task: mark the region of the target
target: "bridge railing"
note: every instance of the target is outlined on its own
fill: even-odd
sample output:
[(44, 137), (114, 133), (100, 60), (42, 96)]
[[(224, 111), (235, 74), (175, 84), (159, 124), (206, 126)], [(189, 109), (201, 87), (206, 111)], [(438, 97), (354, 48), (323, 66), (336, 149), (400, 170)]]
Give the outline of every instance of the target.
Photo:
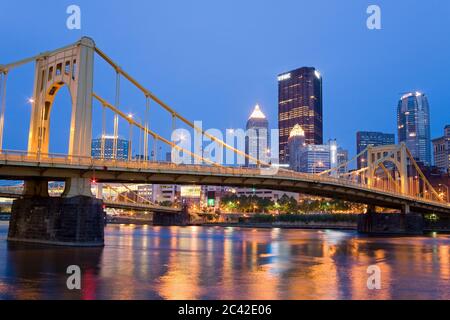
[[(242, 176), (260, 178), (263, 176), (261, 169), (255, 168), (231, 167), (219, 167), (210, 165), (188, 164), (177, 164), (169, 162), (154, 161), (138, 159), (127, 160), (109, 159), (100, 159), (83, 156), (71, 156), (60, 154), (54, 154), (30, 153), (25, 151), (3, 150), (0, 153), (0, 161), (9, 162), (24, 162), (38, 165), (43, 164), (52, 166), (56, 165), (77, 166), (85, 166), (89, 167), (93, 170), (111, 169), (152, 170), (156, 172), (168, 171), (169, 170), (179, 173), (185, 171), (190, 173), (194, 172), (206, 175)], [(304, 180), (318, 183), (322, 182), (339, 186), (345, 186), (368, 191), (375, 191), (392, 197), (392, 195), (405, 198), (412, 201), (419, 200), (435, 204), (438, 203), (442, 206), (443, 202), (430, 199), (416, 197), (409, 194), (391, 190), (387, 191), (383, 189), (365, 184), (345, 179), (341, 179), (330, 176), (323, 176), (312, 174), (302, 173), (279, 168), (276, 175), (266, 177), (287, 178), (293, 180)]]

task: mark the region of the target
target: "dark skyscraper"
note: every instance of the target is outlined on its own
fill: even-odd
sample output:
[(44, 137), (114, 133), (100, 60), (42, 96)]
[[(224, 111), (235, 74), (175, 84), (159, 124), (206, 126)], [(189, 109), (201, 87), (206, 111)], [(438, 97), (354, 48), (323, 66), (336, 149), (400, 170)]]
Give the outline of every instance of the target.
[[(390, 134), (378, 132), (370, 132), (362, 131), (357, 133), (356, 141), (357, 147), (357, 154), (361, 153), (365, 149), (370, 145), (376, 146), (387, 145), (391, 145), (395, 144), (395, 134)], [(361, 167), (366, 167), (367, 153), (357, 158), (358, 169), (363, 168)]]
[(289, 154), (288, 139), (291, 131), (296, 124), (300, 125), (305, 134), (305, 143), (321, 145), (323, 141), (322, 95), (322, 78), (319, 72), (314, 68), (308, 67), (305, 67), (278, 75), (279, 100), (279, 141), (280, 163), (289, 163)]
[(404, 142), (416, 160), (422, 162), (427, 166), (431, 166), (431, 146), (430, 123), (430, 114), (428, 100), (425, 94), (418, 92), (411, 92), (402, 96), (398, 104), (397, 118), (398, 124), (398, 137), (399, 143)]

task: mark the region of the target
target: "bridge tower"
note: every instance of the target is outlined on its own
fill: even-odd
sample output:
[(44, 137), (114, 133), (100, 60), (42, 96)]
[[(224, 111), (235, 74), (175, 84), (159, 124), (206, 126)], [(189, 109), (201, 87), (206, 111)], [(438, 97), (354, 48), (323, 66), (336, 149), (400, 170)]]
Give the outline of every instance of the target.
[[(394, 191), (408, 196), (410, 192), (408, 173), (408, 164), (409, 154), (405, 142), (399, 145), (390, 145), (373, 147), (369, 146), (367, 150), (367, 162), (368, 166), (367, 179), (367, 183), (369, 187), (376, 187), (376, 176), (377, 170), (381, 169), (394, 186)], [(369, 205), (367, 210), (367, 214), (359, 216), (358, 227), (358, 231), (363, 233), (384, 234), (421, 234), (423, 231), (423, 218), (421, 214), (411, 212), (409, 205), (406, 202), (401, 205), (401, 214), (389, 214), (375, 213), (375, 206)], [(393, 166), (394, 170), (387, 170)], [(391, 167), (384, 165), (390, 163)]]
[[(377, 169), (381, 168), (386, 174), (397, 186), (397, 191), (403, 194), (407, 194), (409, 190), (408, 181), (408, 157), (405, 144), (401, 143), (400, 145), (386, 145), (374, 147), (368, 147), (367, 152), (367, 159), (368, 169), (367, 180), (368, 186), (373, 187), (375, 184), (375, 178)], [(391, 176), (385, 165), (386, 162), (392, 163), (396, 168), (400, 184), (398, 184), (397, 178)]]
[(95, 43), (92, 39), (85, 37), (73, 45), (39, 56), (36, 61), (32, 108), (28, 146), (28, 152), (43, 156), (48, 155), (49, 145), (51, 109), (55, 98), (60, 88), (66, 85), (70, 92), (72, 103), (70, 133), (68, 156), (91, 156), (92, 116), (92, 98)]
[[(36, 57), (36, 62), (28, 147), (28, 156), (36, 157), (38, 161), (49, 157), (49, 146), (51, 111), (55, 97), (60, 89), (66, 84), (70, 93), (72, 103), (68, 158), (85, 157), (91, 157), (92, 119), (92, 104), (95, 44), (92, 39), (83, 36), (81, 40), (69, 46), (50, 52), (43, 53)], [(66, 179), (64, 192), (62, 197), (56, 198), (49, 197), (48, 190), (48, 181), (44, 179), (34, 178), (25, 181), (23, 197), (14, 201), (12, 208), (11, 219), (8, 236), (9, 241), (27, 242), (76, 246), (102, 246), (104, 242), (104, 213), (102, 200), (94, 198), (91, 191), (90, 179), (79, 176)]]

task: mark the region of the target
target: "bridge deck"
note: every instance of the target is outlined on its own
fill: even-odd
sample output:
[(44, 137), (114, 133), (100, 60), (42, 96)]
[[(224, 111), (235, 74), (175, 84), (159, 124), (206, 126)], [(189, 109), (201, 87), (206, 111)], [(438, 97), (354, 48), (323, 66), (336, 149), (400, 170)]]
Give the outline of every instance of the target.
[(32, 178), (42, 178), (52, 180), (63, 180), (69, 178), (81, 177), (95, 179), (100, 182), (143, 183), (174, 184), (184, 185), (188, 184), (238, 186), (290, 191), (313, 195), (335, 198), (385, 207), (401, 209), (403, 205), (409, 205), (412, 211), (419, 212), (436, 212), (450, 214), (450, 204), (387, 191), (332, 177), (307, 174), (280, 169), (275, 174), (269, 169), (260, 169), (229, 167), (220, 167), (201, 165), (180, 165), (169, 163), (142, 161), (131, 161), (105, 160), (81, 157), (73, 157), (50, 155), (41, 158), (21, 152), (4, 152), (0, 156), (0, 179), (24, 180)]

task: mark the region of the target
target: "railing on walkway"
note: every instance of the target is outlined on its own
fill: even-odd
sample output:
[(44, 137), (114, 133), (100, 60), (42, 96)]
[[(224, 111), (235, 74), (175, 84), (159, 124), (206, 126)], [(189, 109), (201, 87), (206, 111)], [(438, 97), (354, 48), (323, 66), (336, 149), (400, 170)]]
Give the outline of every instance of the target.
[(393, 196), (403, 198), (412, 201), (420, 201), (425, 203), (447, 207), (450, 209), (450, 204), (442, 200), (435, 200), (414, 196), (396, 191), (386, 190), (345, 179), (341, 179), (330, 176), (322, 176), (314, 174), (301, 173), (281, 168), (276, 168), (276, 174), (269, 174), (273, 171), (268, 168), (221, 167), (209, 165), (189, 164), (177, 164), (169, 162), (165, 162), (136, 159), (130, 160), (100, 159), (82, 156), (71, 156), (60, 154), (45, 154), (31, 153), (24, 151), (1, 150), (0, 155), (0, 161), (5, 163), (12, 162), (27, 163), (34, 164), (38, 166), (44, 165), (51, 166), (85, 166), (97, 171), (108, 169), (149, 171), (162, 172), (173, 171), (174, 173), (201, 174), (214, 176), (221, 175), (228, 177), (263, 178), (272, 178), (276, 179), (285, 178), (291, 180), (298, 180), (316, 183), (322, 183), (348, 187), (381, 194), (388, 196)]

